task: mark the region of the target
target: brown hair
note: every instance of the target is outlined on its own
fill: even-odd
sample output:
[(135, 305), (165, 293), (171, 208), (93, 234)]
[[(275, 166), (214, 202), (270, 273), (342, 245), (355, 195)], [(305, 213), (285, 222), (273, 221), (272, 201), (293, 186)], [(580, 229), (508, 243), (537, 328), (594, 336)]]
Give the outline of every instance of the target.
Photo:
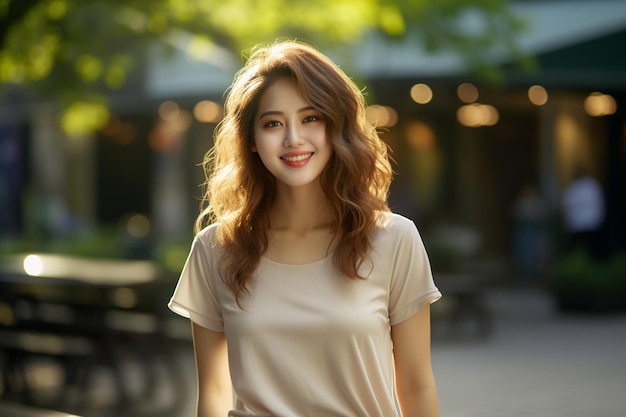
[(323, 115), (333, 154), (320, 179), (334, 219), (334, 231), (337, 243), (333, 256), (335, 266), (349, 278), (362, 278), (358, 271), (362, 264), (370, 260), (371, 241), (380, 224), (380, 214), (388, 211), (387, 198), (392, 172), (385, 143), (381, 141), (375, 129), (365, 118), (365, 101), (363, 95), (354, 82), (327, 57), (309, 45), (294, 41), (282, 41), (269, 46), (254, 49), (244, 67), (237, 74), (226, 97), (224, 118), (215, 131), (215, 144), (205, 157), (203, 164), (207, 178), (203, 209), (196, 222), (196, 233), (211, 222), (218, 222), (217, 240), (224, 250), (220, 266), (222, 278), (238, 299), (249, 290), (247, 285), (267, 247), (267, 239), (269, 212), (276, 193), (276, 181), (264, 166), (257, 154), (250, 151), (253, 144), (253, 123), (261, 94), (277, 79), (287, 77), (293, 78), (302, 97)]

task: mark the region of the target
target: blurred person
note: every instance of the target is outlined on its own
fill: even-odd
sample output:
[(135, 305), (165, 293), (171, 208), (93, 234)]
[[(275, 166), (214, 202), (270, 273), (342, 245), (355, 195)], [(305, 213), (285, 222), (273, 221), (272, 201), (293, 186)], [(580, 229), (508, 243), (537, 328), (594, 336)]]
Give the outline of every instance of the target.
[(600, 257), (604, 255), (602, 231), (604, 225), (605, 209), (603, 192), (599, 182), (582, 168), (578, 168), (571, 183), (564, 190), (561, 202), (564, 224), (568, 239), (567, 245), (570, 250), (581, 249), (596, 257)]
[(256, 47), (230, 87), (225, 106), (225, 117), (215, 133), (215, 146), (205, 157), (207, 205), (197, 219), (193, 244), (169, 305), (172, 310), (191, 319), (198, 385), (197, 416), (244, 416), (438, 416), (437, 392), (431, 364), (430, 341), (430, 304), (440, 298), (419, 232), (411, 220), (389, 211), (386, 200), (392, 173), (385, 145), (365, 117), (363, 95), (357, 86), (328, 58), (307, 44), (286, 40), (267, 47)]
[(536, 186), (532, 183), (527, 183), (522, 187), (518, 196), (513, 205), (513, 215), (515, 222), (513, 234), (513, 254), (515, 267), (518, 275), (523, 278), (538, 278), (540, 274), (540, 269), (545, 257), (546, 246), (544, 229), (545, 215), (545, 208)]

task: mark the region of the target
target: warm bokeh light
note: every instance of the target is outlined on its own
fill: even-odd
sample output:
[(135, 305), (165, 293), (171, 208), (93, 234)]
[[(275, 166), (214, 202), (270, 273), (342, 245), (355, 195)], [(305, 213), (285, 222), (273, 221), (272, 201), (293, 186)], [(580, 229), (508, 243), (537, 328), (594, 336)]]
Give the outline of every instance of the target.
[(433, 98), (433, 94), (432, 90), (428, 85), (421, 83), (412, 86), (410, 91), (410, 95), (413, 100), (414, 101), (419, 104), (426, 104), (430, 102)]
[(38, 255), (29, 255), (24, 258), (23, 265), (24, 270), (28, 275), (33, 276), (40, 276), (43, 272), (43, 263), (42, 258)]
[(366, 117), (369, 122), (373, 125), (377, 127), (391, 127), (395, 125), (398, 120), (398, 116), (396, 110), (390, 107), (374, 104), (376, 105), (371, 105), (366, 108)]
[(127, 145), (134, 142), (139, 137), (139, 129), (133, 122), (127, 121), (123, 121), (119, 115), (115, 114), (111, 114), (107, 123), (100, 131), (101, 134), (105, 136), (110, 137), (116, 142), (123, 145)]
[(221, 105), (215, 102), (207, 100), (204, 100), (199, 102), (194, 106), (193, 110), (193, 114), (196, 120), (203, 123), (216, 123), (220, 121), (223, 115), (223, 110)]
[(112, 299), (113, 303), (119, 307), (126, 308), (131, 308), (136, 306), (138, 298), (137, 293), (134, 289), (126, 287), (121, 287), (114, 290), (112, 294)]
[(170, 121), (175, 120), (178, 116), (180, 112), (180, 108), (178, 104), (173, 101), (164, 101), (159, 107), (158, 111), (159, 115), (163, 120)]
[(168, 123), (158, 123), (150, 132), (148, 138), (148, 143), (151, 149), (156, 152), (165, 152), (177, 149), (182, 139), (180, 132), (176, 130)]
[(584, 103), (584, 108), (588, 115), (596, 117), (611, 115), (615, 113), (617, 109), (617, 105), (615, 100), (612, 96), (598, 92), (594, 92), (585, 98)]
[(416, 121), (408, 124), (405, 132), (407, 140), (410, 146), (417, 150), (426, 150), (434, 147), (435, 143), (435, 132), (430, 126), (422, 122)]
[(477, 90), (476, 86), (470, 83), (461, 83), (457, 88), (457, 95), (459, 99), (463, 102), (468, 103), (473, 103), (477, 101), (479, 96), (478, 90)]
[(193, 118), (190, 112), (186, 110), (180, 110), (177, 117), (173, 122), (174, 129), (181, 132), (189, 129), (193, 122)]
[(462, 106), (457, 111), (457, 120), (463, 125), (469, 127), (493, 126), (499, 121), (499, 114), (496, 108), (492, 106), (478, 103), (474, 103)]
[(148, 138), (148, 142), (151, 149), (156, 152), (165, 152), (177, 149), (182, 142), (184, 132), (190, 128), (193, 122), (193, 118), (190, 112), (184, 109), (180, 109), (176, 103), (172, 102), (165, 102), (159, 107), (159, 112), (161, 119), (150, 132)]
[(117, 114), (111, 114), (107, 123), (101, 130), (101, 134), (105, 136), (109, 136), (111, 137), (117, 135), (120, 131), (122, 127), (122, 122), (120, 116)]
[(151, 227), (149, 219), (145, 215), (139, 214), (135, 214), (130, 216), (126, 223), (126, 228), (129, 235), (134, 238), (139, 239), (146, 237), (150, 232)]
[(30, 276), (39, 276), (46, 279), (69, 279), (91, 284), (97, 284), (104, 283), (108, 285), (116, 285), (120, 283), (127, 285), (138, 284), (155, 280), (157, 276), (158, 268), (153, 262), (145, 260), (90, 259), (45, 253), (21, 255), (12, 260), (7, 258), (3, 267), (8, 271), (13, 271), (17, 273), (25, 273)]
[(116, 142), (123, 145), (127, 145), (133, 143), (137, 138), (139, 134), (139, 129), (134, 123), (130, 122), (123, 122), (118, 133), (115, 137)]
[(543, 86), (537, 85), (532, 85), (528, 90), (528, 97), (531, 103), (537, 106), (541, 106), (546, 104), (548, 100), (548, 96), (547, 92)]

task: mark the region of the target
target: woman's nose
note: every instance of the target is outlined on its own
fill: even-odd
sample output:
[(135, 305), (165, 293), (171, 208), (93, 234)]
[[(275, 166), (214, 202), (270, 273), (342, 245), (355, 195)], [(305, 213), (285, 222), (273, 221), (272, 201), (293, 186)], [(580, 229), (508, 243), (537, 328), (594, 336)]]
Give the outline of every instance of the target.
[(301, 133), (296, 125), (290, 123), (285, 130), (284, 146), (289, 147), (303, 143), (302, 142)]

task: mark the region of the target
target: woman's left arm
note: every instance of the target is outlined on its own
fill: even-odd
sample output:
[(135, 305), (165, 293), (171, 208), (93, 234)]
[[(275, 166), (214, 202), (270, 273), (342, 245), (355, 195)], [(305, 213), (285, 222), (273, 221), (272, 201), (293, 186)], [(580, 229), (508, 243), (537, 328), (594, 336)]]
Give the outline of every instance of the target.
[(430, 306), (426, 305), (417, 313), (408, 319), (391, 327), (396, 377), (396, 388), (399, 402), (403, 417), (439, 417), (437, 391), (431, 361), (430, 312)]

